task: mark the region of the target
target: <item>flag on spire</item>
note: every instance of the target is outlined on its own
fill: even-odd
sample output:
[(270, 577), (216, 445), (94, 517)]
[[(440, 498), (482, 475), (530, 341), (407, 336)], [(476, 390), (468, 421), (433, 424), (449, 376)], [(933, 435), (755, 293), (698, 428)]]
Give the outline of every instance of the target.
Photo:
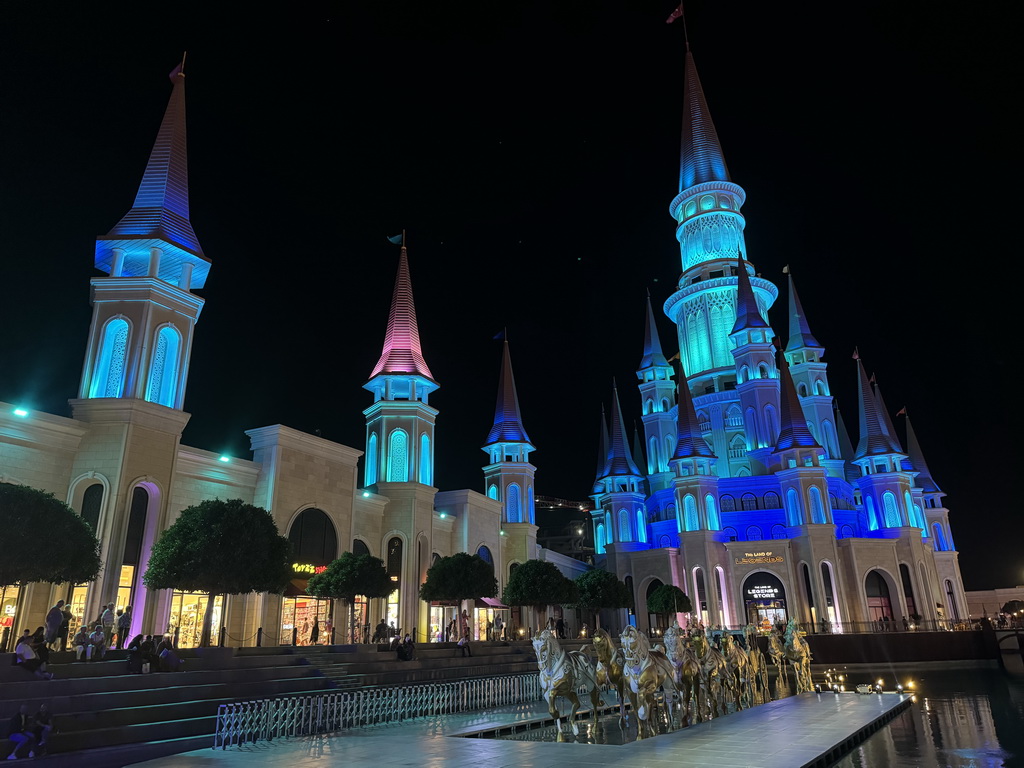
[(666, 20), (666, 24), (670, 24), (683, 15), (683, 5), (681, 1), (679, 5), (676, 9), (674, 9), (670, 15)]
[(897, 417), (901, 416), (906, 416), (907, 412), (906, 407), (902, 407), (896, 414)]

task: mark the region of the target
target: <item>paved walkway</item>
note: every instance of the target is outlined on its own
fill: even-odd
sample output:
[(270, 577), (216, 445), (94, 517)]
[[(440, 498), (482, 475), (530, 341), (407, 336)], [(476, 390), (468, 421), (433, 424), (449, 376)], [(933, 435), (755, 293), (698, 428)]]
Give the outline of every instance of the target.
[(494, 730), (518, 722), (524, 723), (547, 715), (543, 702), (472, 713), (411, 720), (401, 724), (362, 728), (325, 736), (295, 738), (225, 750), (205, 749), (135, 764), (147, 768), (295, 768), (301, 766), (355, 765), (412, 766), (419, 768), (451, 768), (456, 765), (485, 765), (489, 768), (528, 768), (617, 766), (626, 760), (632, 768), (747, 767), (796, 768), (810, 764), (870, 724), (909, 703), (909, 697), (897, 695), (804, 694), (763, 705), (708, 722), (623, 746), (452, 737), (458, 733)]

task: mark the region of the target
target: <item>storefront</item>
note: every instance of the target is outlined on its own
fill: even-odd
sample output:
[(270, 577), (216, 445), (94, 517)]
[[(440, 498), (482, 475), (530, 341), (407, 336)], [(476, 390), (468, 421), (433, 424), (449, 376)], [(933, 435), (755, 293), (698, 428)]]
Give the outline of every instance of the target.
[[(177, 635), (176, 648), (190, 648), (199, 647), (203, 624), (210, 597), (205, 593), (188, 593), (175, 591), (172, 596), (171, 610), (168, 625), (168, 634)], [(214, 645), (218, 644), (223, 615), (223, 597), (218, 595), (213, 602), (211, 621), (211, 631), (210, 642)]]
[(779, 624), (785, 624), (788, 620), (785, 588), (779, 578), (770, 573), (761, 571), (750, 574), (745, 580), (742, 592), (745, 603), (747, 622), (756, 626), (762, 631), (766, 631)]
[[(293, 563), (293, 578), (286, 587), (283, 600), (278, 642), (283, 645), (294, 645), (327, 644), (331, 642), (330, 629), (333, 625), (332, 603), (331, 599), (321, 599), (308, 594), (308, 581), (310, 576), (323, 572), (327, 569), (327, 564)], [(317, 629), (315, 639), (313, 633), (314, 627)]]
[(500, 615), (503, 626), (508, 620), (508, 606), (503, 605), (500, 601), (494, 598), (482, 598), (477, 600), (474, 615), (474, 628), (470, 631), (476, 640), (492, 640), (497, 639), (494, 634), (497, 624), (496, 620)]
[(20, 588), (16, 586), (0, 587), (0, 651), (12, 651), (15, 640), (13, 636), (20, 592)]
[(90, 585), (89, 583), (82, 583), (71, 587), (68, 594), (65, 598), (68, 609), (72, 615), (69, 621), (68, 640), (68, 644), (73, 639), (80, 626), (88, 623), (85, 616), (86, 602)]

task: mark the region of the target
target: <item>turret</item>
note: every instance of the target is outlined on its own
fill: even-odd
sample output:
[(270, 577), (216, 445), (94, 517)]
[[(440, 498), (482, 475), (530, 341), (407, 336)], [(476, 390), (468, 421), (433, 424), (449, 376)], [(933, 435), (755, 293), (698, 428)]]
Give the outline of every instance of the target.
[[(675, 385), (672, 379), (672, 368), (664, 356), (649, 295), (646, 304), (644, 344), (644, 353), (637, 371), (642, 405), (642, 416), (647, 457), (647, 474), (652, 492), (669, 487), (671, 483), (669, 460), (674, 449), (675, 421), (672, 413), (675, 403)], [(642, 459), (642, 454), (636, 453), (637, 460)]]

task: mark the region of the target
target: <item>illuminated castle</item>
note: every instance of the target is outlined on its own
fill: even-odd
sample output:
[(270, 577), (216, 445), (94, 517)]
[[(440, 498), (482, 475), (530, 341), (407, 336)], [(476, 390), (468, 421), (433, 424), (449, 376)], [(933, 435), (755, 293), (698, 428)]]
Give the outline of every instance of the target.
[(644, 444), (631, 452), (616, 390), (608, 426), (602, 421), (602, 457), (593, 491), (593, 523), (598, 563), (628, 581), (641, 607), (649, 592), (662, 583), (675, 584), (690, 596), (704, 623), (734, 626), (790, 618), (831, 631), (851, 622), (954, 620), (967, 617), (966, 603), (942, 492), (931, 478), (908, 418), (905, 451), (879, 393), (859, 360), (842, 375), (859, 376), (859, 441), (854, 451), (831, 395), (823, 347), (812, 333), (790, 274), (788, 338), (778, 338), (766, 318), (780, 291), (746, 261), (742, 188), (731, 180), (691, 54), (687, 51), (680, 191), (670, 205), (683, 266), (677, 287), (663, 307), (677, 329), (679, 371), (666, 359), (648, 299), (643, 355), (638, 370)]

